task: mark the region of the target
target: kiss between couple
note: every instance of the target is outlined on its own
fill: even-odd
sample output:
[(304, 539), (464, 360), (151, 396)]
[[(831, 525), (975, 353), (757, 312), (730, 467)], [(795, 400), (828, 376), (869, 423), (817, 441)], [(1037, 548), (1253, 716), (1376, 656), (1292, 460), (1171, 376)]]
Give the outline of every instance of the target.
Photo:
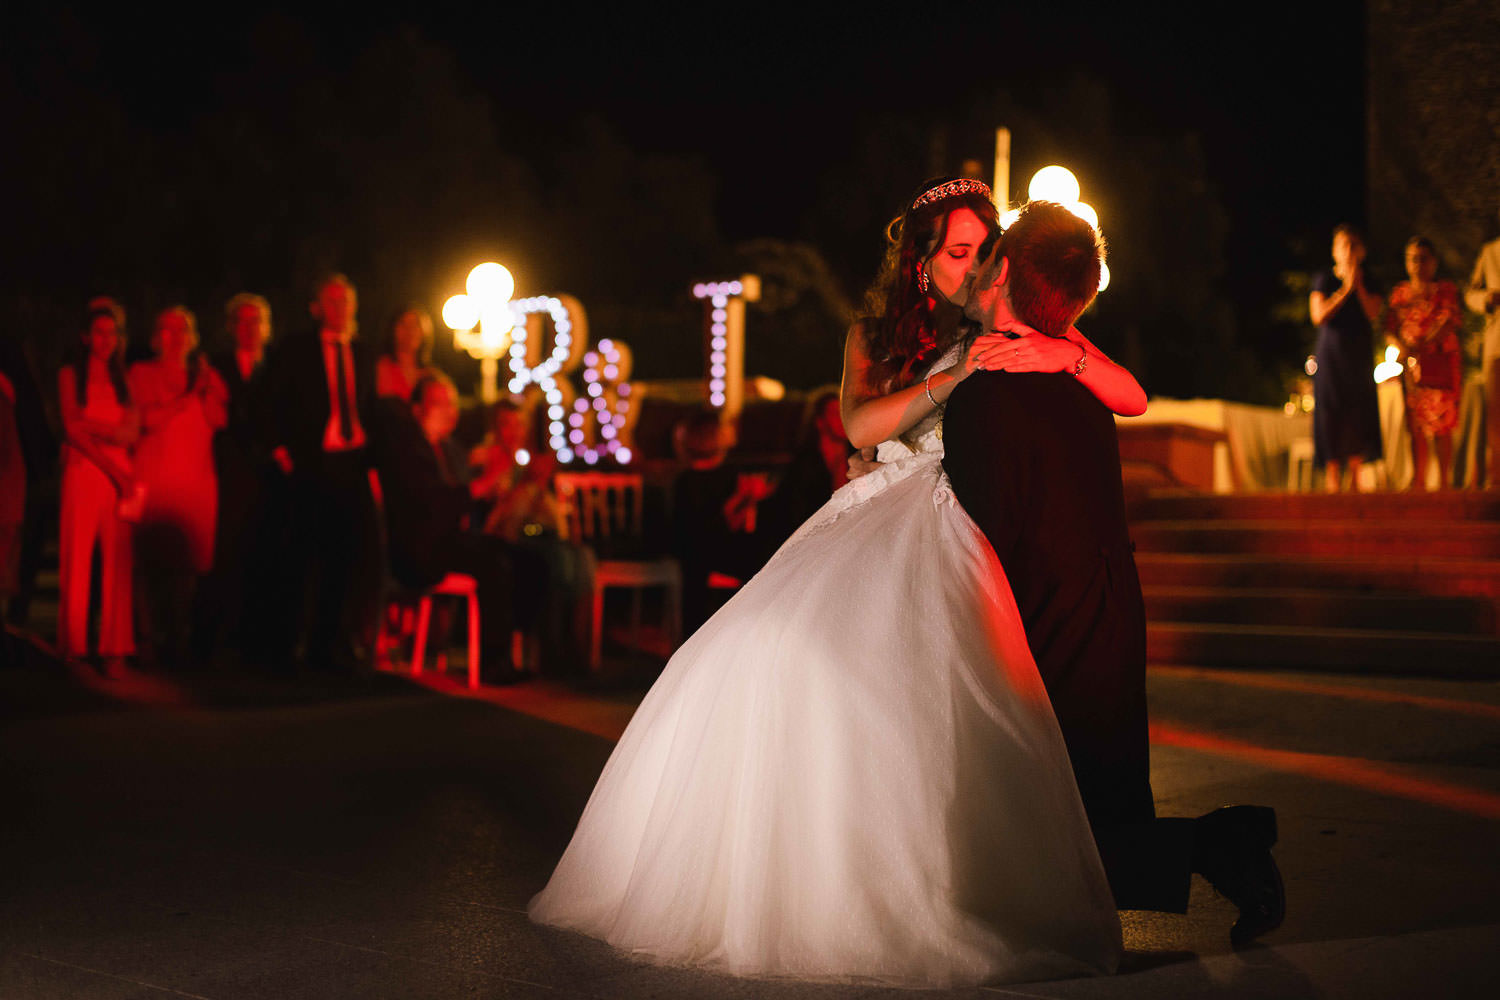
[(707, 967), (742, 975), (938, 986), (1112, 973), (1123, 950), (1117, 908), (1185, 911), (1192, 872), (1199, 872), (1241, 908), (1231, 938), (1239, 944), (1280, 924), (1285, 904), (1270, 848), (1277, 834), (1271, 809), (1238, 805), (1194, 819), (1157, 819), (1149, 780), (1143, 603), (1127, 531), (1113, 414), (1144, 411), (1142, 389), (1071, 326), (1097, 292), (1103, 247), (1093, 229), (1058, 205), (1033, 202), (1002, 235), (987, 186), (971, 179), (926, 184), (893, 227), (886, 265), (848, 339), (842, 399), (846, 428), (856, 446), (878, 442), (879, 466), (840, 489), (715, 616), (682, 645), (647, 695), (606, 765), (563, 858), (529, 910), (534, 921), (582, 931), (650, 962)]

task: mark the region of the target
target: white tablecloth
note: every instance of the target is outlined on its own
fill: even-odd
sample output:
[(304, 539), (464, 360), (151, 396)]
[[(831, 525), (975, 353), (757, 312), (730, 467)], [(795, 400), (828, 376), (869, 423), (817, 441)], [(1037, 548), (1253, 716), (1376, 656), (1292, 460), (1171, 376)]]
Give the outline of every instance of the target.
[(1142, 417), (1116, 417), (1118, 423), (1178, 423), (1223, 432), (1226, 440), (1215, 447), (1214, 492), (1221, 493), (1238, 491), (1251, 492), (1288, 489), (1289, 451), (1293, 442), (1311, 436), (1311, 415), (1299, 412), (1290, 416), (1280, 409), (1215, 399), (1182, 400), (1153, 397)]

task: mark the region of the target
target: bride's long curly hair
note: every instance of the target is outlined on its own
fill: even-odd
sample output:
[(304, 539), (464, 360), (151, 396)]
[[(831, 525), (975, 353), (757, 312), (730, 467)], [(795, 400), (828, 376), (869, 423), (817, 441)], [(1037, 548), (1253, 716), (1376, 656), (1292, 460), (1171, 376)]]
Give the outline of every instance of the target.
[(923, 183), (908, 201), (906, 210), (886, 227), (888, 247), (882, 267), (873, 285), (867, 291), (856, 322), (862, 327), (871, 364), (870, 377), (873, 385), (890, 391), (914, 382), (917, 374), (961, 339), (961, 311), (930, 289), (924, 292), (918, 285), (918, 273), (944, 243), (950, 214), (961, 207), (971, 209), (994, 235), (1000, 230), (996, 207), (983, 185), (918, 205), (924, 194), (960, 178), (942, 177)]

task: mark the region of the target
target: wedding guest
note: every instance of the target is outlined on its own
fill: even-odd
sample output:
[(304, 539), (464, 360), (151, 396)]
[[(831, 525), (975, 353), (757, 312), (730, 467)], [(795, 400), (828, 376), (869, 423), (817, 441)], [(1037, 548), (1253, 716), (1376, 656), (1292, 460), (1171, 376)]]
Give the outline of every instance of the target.
[(13, 587), (5, 611), (7, 622), (24, 628), (29, 622), (31, 602), (36, 590), (36, 577), (41, 568), (44, 552), (57, 510), (56, 480), (59, 445), (43, 396), (33, 358), (20, 340), (0, 339), (0, 373), (10, 386), (13, 417), (26, 476), (24, 486), (11, 497), (12, 502), (24, 502), (16, 543)]
[(760, 561), (754, 534), (758, 522), (756, 504), (770, 493), (768, 477), (762, 472), (744, 472), (725, 463), (733, 438), (733, 428), (724, 424), (718, 411), (706, 406), (681, 421), (674, 432), (674, 443), (683, 466), (673, 481), (671, 549), (682, 571), (683, 626), (688, 635), (701, 626), (715, 610), (710, 575), (716, 573), (742, 581), (752, 576)]
[[(381, 537), (372, 488), (369, 429), (374, 395), (374, 360), (357, 338), (357, 291), (346, 276), (332, 273), (315, 283), (309, 309), (317, 325), (314, 335), (282, 339), (267, 357), (268, 448), (284, 476), (291, 507), (288, 528), (291, 541), (283, 567), (281, 592), (291, 605), (281, 610), (288, 625), (280, 641), (286, 656), (292, 655), (297, 634), (304, 631), (303, 660), (314, 667), (350, 671), (363, 662), (363, 642), (373, 634), (380, 577)], [(309, 607), (303, 615), (303, 588), (311, 588)]]
[(456, 390), (447, 376), (432, 374), (420, 377), (406, 412), (382, 411), (377, 460), (382, 474), (391, 570), (398, 583), (417, 592), (433, 587), (450, 571), (472, 576), (478, 584), (481, 615), (482, 675), (486, 683), (505, 683), (518, 677), (510, 660), (514, 597), (535, 585), (528, 580), (522, 588), (514, 587), (511, 548), (499, 537), (476, 536), (468, 530), (472, 504), (492, 490), (497, 473), (491, 471), (468, 483), (462, 482), (462, 464), (457, 462), (447, 444), (460, 416)]
[(1437, 260), (1432, 242), (1418, 235), (1405, 244), (1405, 265), (1409, 280), (1393, 287), (1384, 321), (1387, 336), (1401, 348), (1401, 360), (1406, 366), (1403, 385), (1413, 455), (1415, 488), (1426, 490), (1429, 442), (1438, 462), (1440, 488), (1451, 486), (1452, 432), (1457, 424), (1461, 383), (1460, 310), (1456, 286), (1450, 281), (1436, 280)]
[[(231, 400), (234, 400), (234, 389), (238, 386), (248, 385), (256, 375), (262, 373), (266, 347), (271, 335), (272, 310), (269, 301), (257, 294), (243, 291), (230, 298), (224, 306), (225, 326), (229, 341), (227, 348), (213, 353), (210, 359), (231, 391)], [(234, 426), (236, 411), (244, 412), (249, 400), (231, 402), (230, 426)]]
[(484, 498), (489, 504), (483, 524), (483, 531), (515, 543), (530, 528), (533, 535), (540, 529), (555, 535), (561, 532), (561, 520), (557, 501), (552, 489), (552, 475), (557, 465), (552, 451), (534, 447), (525, 411), (512, 400), (501, 400), (492, 407), (490, 436), (472, 454), (473, 463), (495, 478), (493, 491)]
[(182, 664), (196, 582), (212, 567), (219, 488), (213, 462), (213, 435), (227, 423), (228, 390), (217, 372), (197, 350), (198, 338), (195, 315), (182, 305), (173, 305), (157, 315), (151, 342), (156, 358), (132, 364), (127, 375), (131, 395), (140, 412), (142, 430), (135, 452), (135, 472), (146, 487), (146, 503), (134, 539), (139, 584), (138, 633), (146, 640), (150, 654), (165, 664)]
[(512, 400), (502, 400), (494, 405), (490, 438), (474, 452), (472, 458), (492, 484), (480, 501), (489, 505), (483, 521), (483, 533), (503, 538), (511, 547), (511, 556), (519, 585), (516, 591), (518, 619), (533, 624), (544, 670), (555, 675), (579, 675), (587, 666), (587, 652), (582, 642), (588, 631), (593, 587), (592, 563), (581, 543), (565, 538), (564, 524), (552, 477), (557, 464), (553, 452), (539, 445), (531, 435), (526, 412)]
[(244, 291), (230, 298), (224, 308), (228, 346), (210, 355), (211, 363), (228, 390), (227, 425), (214, 437), (214, 466), (220, 488), (212, 570), (200, 587), (196, 653), (206, 658), (224, 641), (255, 657), (261, 652), (260, 641), (275, 560), (285, 547), (282, 528), (286, 521), (286, 511), (271, 509), (277, 474), (266, 447), (265, 352), (271, 329), (271, 306), (264, 297)]
[(433, 337), (433, 322), (427, 311), (415, 305), (406, 305), (398, 312), (390, 324), (384, 349), (376, 361), (376, 394), (383, 398), (397, 398), (403, 406), (409, 402), (416, 384), (422, 377), (435, 371), (430, 362)]
[(842, 422), (838, 392), (829, 390), (816, 395), (810, 408), (812, 420), (791, 461), (768, 497), (760, 503), (757, 531), (760, 538), (759, 547), (766, 559), (850, 477), (848, 461), (853, 450), (848, 441)]
[(1500, 488), (1500, 238), (1483, 245), (1464, 296), (1468, 308), (1484, 317), (1483, 342), (1481, 365), (1485, 387), (1486, 411), (1486, 481), (1489, 488)]
[(1312, 321), (1318, 328), (1315, 350), (1316, 368), (1314, 375), (1314, 465), (1324, 469), (1328, 492), (1340, 491), (1345, 466), (1349, 473), (1349, 489), (1357, 489), (1361, 464), (1382, 457), (1382, 442), (1373, 369), (1373, 325), (1379, 318), (1384, 301), (1364, 273), (1365, 246), (1361, 234), (1352, 226), (1343, 223), (1334, 229), (1332, 248), (1334, 268), (1315, 275), (1309, 305)]
[(76, 360), (61, 369), (57, 383), (65, 438), (61, 490), (58, 633), (60, 655), (69, 660), (82, 660), (89, 655), (88, 635), (91, 570), (96, 545), (100, 555), (100, 621), (97, 650), (105, 674), (116, 677), (124, 671), (126, 658), (136, 653), (132, 615), (133, 582), (132, 531), (124, 516), (139, 515), (143, 497), (133, 475), (129, 449), (139, 435), (139, 414), (132, 401), (124, 370), (123, 310), (110, 299), (93, 300)]
[(17, 590), (20, 547), (26, 500), (27, 486), (26, 465), (16, 420), (15, 389), (7, 376), (0, 372), (0, 600), (7, 599)]

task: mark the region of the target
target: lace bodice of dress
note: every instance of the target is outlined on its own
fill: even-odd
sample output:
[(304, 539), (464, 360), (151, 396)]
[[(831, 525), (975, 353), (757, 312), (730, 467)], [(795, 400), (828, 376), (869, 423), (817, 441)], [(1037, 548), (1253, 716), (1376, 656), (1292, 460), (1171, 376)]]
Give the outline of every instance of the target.
[[(877, 459), (882, 462), (892, 462), (914, 454), (931, 453), (941, 456), (943, 452), (940, 430), (942, 411), (940, 409), (929, 414), (906, 432), (896, 438), (881, 443), (877, 450)], [(923, 378), (954, 363), (958, 358), (962, 348), (960, 344), (954, 346), (930, 366), (923, 374)]]

